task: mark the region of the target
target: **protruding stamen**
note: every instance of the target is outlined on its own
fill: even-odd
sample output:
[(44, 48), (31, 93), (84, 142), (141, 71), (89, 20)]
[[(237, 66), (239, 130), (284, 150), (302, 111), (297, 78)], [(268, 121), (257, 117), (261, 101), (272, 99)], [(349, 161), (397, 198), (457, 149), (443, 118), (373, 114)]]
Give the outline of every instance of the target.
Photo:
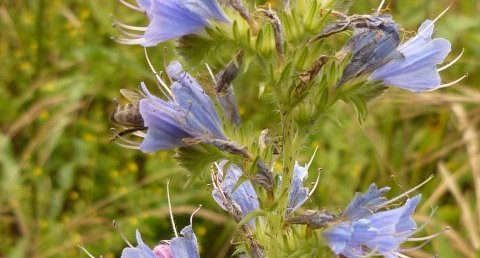
[(433, 235), (423, 238), (410, 238), (406, 240), (409, 241), (422, 241), (424, 242), (415, 247), (411, 248), (403, 249), (399, 249), (400, 252), (410, 252), (418, 250), (422, 248), (426, 245), (431, 242), (431, 240), (440, 234), (449, 229), (450, 228), (446, 228), (441, 231)]
[(91, 254), (85, 247), (81, 245), (77, 245), (78, 249), (79, 248), (91, 258), (97, 258)]
[(444, 84), (439, 85), (437, 88), (430, 90), (428, 91), (432, 91), (436, 89), (448, 87), (458, 83), (459, 82), (468, 77), (469, 73), (463, 75), (463, 76), (456, 80), (452, 82)]
[(161, 78), (157, 71), (155, 69), (149, 58), (148, 53), (146, 48), (144, 48), (144, 51), (147, 63), (154, 74), (156, 81), (163, 87), (159, 87), (162, 92), (167, 98), (172, 99), (173, 99), (173, 94), (170, 89), (166, 84)]
[(169, 212), (172, 225), (173, 230), (176, 238), (178, 238), (177, 228), (176, 230), (176, 228), (174, 219), (172, 209), (170, 197), (169, 186), (170, 179), (167, 179), (167, 197)]
[[(214, 166), (216, 167), (217, 171), (218, 172), (213, 171), (211, 178), (212, 178), (212, 182), (214, 186), (214, 188), (221, 189), (221, 183), (219, 182), (218, 175), (222, 173), (222, 169), (219, 166), (217, 162), (214, 162)], [(222, 199), (223, 199), (225, 203), (227, 199), (223, 192), (224, 191), (220, 191), (222, 190), (218, 191), (222, 197)]]
[(401, 258), (412, 258), (408, 256), (400, 253), (398, 252), (393, 252), (391, 253)]
[(137, 31), (141, 31), (145, 32), (147, 29), (147, 27), (141, 26), (136, 26), (128, 25), (124, 23), (123, 23), (116, 19), (112, 16), (111, 17), (111, 18), (113, 22), (113, 26), (117, 26), (117, 25), (123, 28), (130, 30)]
[(431, 212), (427, 220), (418, 228), (410, 235), (413, 235), (421, 231), (432, 219), (434, 214), (437, 209), (435, 207)]
[(216, 81), (216, 79), (214, 75), (212, 70), (208, 64), (209, 63), (205, 63), (207, 69), (211, 77), (213, 82), (214, 82), (215, 86), (217, 84)]
[(321, 168), (319, 169), (318, 170), (317, 178), (314, 185), (308, 194), (309, 197), (313, 194), (317, 186), (318, 186), (321, 172)]
[(460, 59), (463, 54), (465, 49), (462, 49), (461, 53), (453, 60), (447, 64), (437, 69), (437, 73), (438, 72), (442, 71), (446, 69), (455, 63)]
[(133, 10), (141, 12), (145, 12), (146, 11), (141, 8), (125, 1), (126, 0), (117, 0), (121, 3), (127, 7)]
[(424, 185), (432, 179), (434, 178), (434, 175), (429, 175), (431, 176), (415, 187), (405, 192), (398, 196), (387, 201), (376, 206), (374, 210), (377, 209), (384, 207), (390, 204), (395, 202), (400, 199), (415, 191)]
[(138, 38), (134, 39), (120, 38), (111, 37), (111, 39), (121, 44), (129, 45), (133, 45), (142, 44), (146, 43), (146, 42), (145, 38)]
[[(168, 66), (167, 61), (167, 47), (164, 47), (163, 50), (163, 67), (166, 72), (166, 70)], [(167, 77), (168, 78), (170, 83), (171, 83), (172, 85), (173, 81), (169, 74), (167, 73), (166, 73)]]
[(130, 37), (134, 39), (141, 38), (145, 37), (144, 36), (143, 34), (138, 34), (132, 33), (128, 31), (123, 29), (122, 27), (118, 26), (114, 26), (116, 25), (112, 26), (119, 32), (123, 35), (128, 36), (126, 37)]
[(129, 247), (133, 248), (134, 246), (130, 243), (121, 230), (119, 225), (118, 224), (116, 220), (114, 220), (113, 219), (112, 224), (117, 231), (121, 237), (126, 243)]
[(190, 219), (190, 225), (193, 225), (193, 217), (202, 207), (201, 203), (198, 208), (191, 214)]
[(399, 252), (406, 252), (406, 253), (418, 250), (422, 248), (426, 245), (431, 242), (431, 239), (430, 239), (426, 241), (425, 241), (419, 245), (415, 247), (409, 248), (399, 248)]
[(409, 238), (406, 240), (410, 242), (425, 241), (430, 240), (436, 237), (444, 232), (451, 229), (449, 228), (451, 227), (445, 227), (445, 228), (438, 232), (432, 235), (427, 236), (425, 237), (413, 238)]
[(430, 27), (434, 25), (436, 21), (437, 21), (451, 8), (452, 4), (450, 4), (447, 8), (438, 15), (432, 22), (421, 31), (417, 33), (418, 34), (416, 35), (421, 34), (425, 31), (429, 29)]
[(147, 134), (145, 132), (139, 131), (137, 131), (133, 133), (132, 134), (138, 137), (145, 138)]
[(311, 158), (307, 164), (306, 169), (308, 170), (313, 161), (314, 158), (319, 147), (320, 146), (317, 146), (314, 151), (314, 153), (313, 153)]
[[(131, 141), (128, 140), (122, 137), (118, 137), (116, 141), (114, 141), (115, 143), (116, 144), (124, 148), (138, 150), (140, 149), (140, 143), (135, 142)], [(122, 141), (119, 141), (120, 140)]]
[(138, 142), (127, 139), (124, 135), (119, 134), (121, 133), (116, 133), (112, 138), (111, 140), (115, 142), (118, 142), (116, 141), (121, 140), (123, 144), (128, 144), (134, 146), (138, 146), (141, 144)]
[(382, 0), (379, 6), (378, 7), (376, 12), (378, 13), (378, 11), (379, 13), (382, 8), (385, 2), (385, 0)]

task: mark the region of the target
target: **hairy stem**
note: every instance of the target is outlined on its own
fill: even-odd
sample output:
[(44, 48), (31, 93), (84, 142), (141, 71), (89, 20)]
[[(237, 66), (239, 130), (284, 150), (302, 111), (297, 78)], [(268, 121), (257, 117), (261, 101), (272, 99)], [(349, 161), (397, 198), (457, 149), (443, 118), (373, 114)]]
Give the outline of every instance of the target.
[(282, 181), (280, 189), (280, 194), (278, 202), (279, 204), (279, 212), (281, 216), (285, 215), (288, 203), (288, 195), (291, 182), (293, 175), (293, 171), (295, 152), (294, 143), (293, 120), (292, 114), (285, 110), (282, 114), (282, 136), (283, 146), (282, 150), (283, 154), (283, 162)]

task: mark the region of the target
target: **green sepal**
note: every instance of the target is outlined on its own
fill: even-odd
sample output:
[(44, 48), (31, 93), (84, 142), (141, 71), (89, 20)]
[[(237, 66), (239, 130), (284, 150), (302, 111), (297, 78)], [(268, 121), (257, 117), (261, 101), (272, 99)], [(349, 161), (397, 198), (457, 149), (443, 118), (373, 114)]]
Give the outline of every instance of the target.
[(181, 166), (189, 172), (192, 177), (191, 179), (194, 180), (200, 175), (204, 174), (208, 174), (211, 167), (212, 163), (226, 157), (224, 153), (217, 148), (208, 144), (197, 144), (195, 145), (178, 148), (176, 152), (175, 158), (179, 164)]
[(383, 86), (380, 82), (369, 82), (364, 76), (352, 80), (346, 83), (339, 88), (338, 98), (344, 101), (353, 105), (357, 114), (357, 118), (360, 123), (364, 122), (368, 113), (367, 103), (371, 100), (380, 95), (384, 92), (387, 87)]
[(255, 210), (257, 211), (252, 211), (250, 212), (240, 221), (238, 223), (239, 226), (243, 225), (247, 223), (251, 220), (257, 217), (263, 217), (267, 215), (267, 212), (263, 210)]

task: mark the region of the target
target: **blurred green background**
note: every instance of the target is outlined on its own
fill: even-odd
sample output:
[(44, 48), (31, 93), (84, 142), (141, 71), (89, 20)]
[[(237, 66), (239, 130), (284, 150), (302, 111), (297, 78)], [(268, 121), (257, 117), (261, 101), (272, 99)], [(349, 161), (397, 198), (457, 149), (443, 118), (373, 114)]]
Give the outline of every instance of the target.
[[(194, 229), (199, 239), (202, 257), (225, 257), (232, 252), (230, 237), (234, 226), (228, 216), (212, 200), (207, 176), (187, 187), (188, 174), (176, 164), (171, 151), (148, 155), (119, 147), (109, 141), (111, 134), (108, 116), (114, 108), (112, 99), (118, 97), (119, 88), (135, 88), (141, 80), (153, 83), (141, 47), (120, 45), (109, 39), (114, 33), (110, 16), (128, 17), (131, 12), (116, 1), (75, 0), (61, 1), (57, 0), (15, 1), (0, 0), (0, 257), (86, 257), (76, 245), (82, 244), (97, 256), (118, 257), (125, 244), (112, 224), (113, 219), (119, 223), (121, 231), (133, 242), (135, 228), (141, 229), (144, 241), (150, 245), (172, 237), (166, 200), (166, 179), (170, 177), (173, 210), (179, 229), (188, 224), (189, 215), (201, 203), (203, 207), (194, 220)], [(480, 158), (479, 154), (480, 94), (480, 2), (473, 0), (452, 1), (452, 9), (436, 24), (437, 36), (449, 39), (454, 47), (449, 61), (465, 48), (465, 53), (459, 62), (442, 73), (445, 83), (454, 80), (468, 72), (469, 78), (452, 87), (425, 94), (418, 94), (392, 89), (368, 105), (370, 113), (365, 124), (359, 124), (351, 107), (338, 104), (330, 117), (323, 122), (311, 144), (297, 160), (306, 163), (316, 145), (320, 147), (313, 166), (323, 168), (320, 186), (307, 207), (325, 206), (340, 209), (351, 199), (355, 191), (365, 190), (371, 182), (393, 187), (390, 197), (418, 184), (432, 174), (438, 176), (421, 190), (424, 197), (417, 218), (420, 223), (427, 220), (432, 208), (439, 207), (426, 229), (426, 233), (434, 233), (449, 225), (451, 229), (433, 240), (427, 251), (445, 257), (474, 257), (480, 248), (480, 215), (475, 196), (480, 189)], [(451, 1), (404, 0), (392, 1), (389, 5), (395, 19), (408, 32), (415, 31), (423, 19), (436, 17)], [(236, 87), (242, 118), (246, 127), (269, 126), (270, 105), (258, 97), (258, 90), (252, 83)], [(367, 13), (377, 6), (379, 1), (356, 1), (351, 13)], [(150, 49), (151, 57), (158, 66), (162, 63), (162, 47)], [(413, 252), (413, 257), (432, 257), (427, 252)], [(170, 61), (174, 54), (171, 46), (168, 51)], [(138, 23), (146, 22), (138, 15)]]

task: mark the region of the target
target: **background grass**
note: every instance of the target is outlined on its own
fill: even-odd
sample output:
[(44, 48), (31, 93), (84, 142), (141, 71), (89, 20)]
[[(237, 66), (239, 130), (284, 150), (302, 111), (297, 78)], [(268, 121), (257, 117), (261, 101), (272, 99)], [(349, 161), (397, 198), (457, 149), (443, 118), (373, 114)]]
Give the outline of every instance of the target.
[[(195, 218), (194, 224), (203, 257), (225, 257), (231, 250), (229, 239), (234, 227), (227, 215), (212, 202), (207, 177), (185, 188), (188, 175), (176, 165), (171, 152), (162, 152), (150, 155), (122, 148), (108, 141), (111, 135), (108, 115), (114, 107), (111, 100), (117, 96), (119, 88), (135, 88), (140, 81), (151, 81), (152, 77), (144, 60), (142, 48), (119, 45), (109, 38), (114, 34), (109, 17), (111, 13), (133, 20), (128, 11), (115, 1), (76, 0), (62, 1), (57, 0), (7, 1), (0, 2), (0, 257), (73, 257), (86, 256), (75, 246), (82, 243), (94, 254), (101, 254), (105, 257), (118, 257), (125, 244), (111, 222), (116, 220), (127, 237), (132, 240), (135, 228), (140, 228), (146, 242), (152, 246), (158, 240), (172, 238), (166, 203), (166, 179), (171, 178), (171, 192), (178, 229), (187, 224), (190, 213), (201, 203), (204, 207)], [(392, 186), (392, 196), (419, 183), (433, 173), (438, 176), (421, 190), (424, 196), (417, 219), (425, 222), (433, 206), (439, 208), (425, 231), (432, 234), (447, 226), (453, 228), (433, 240), (427, 251), (446, 257), (474, 257), (480, 248), (480, 215), (475, 196), (480, 189), (480, 183), (475, 184), (480, 178), (479, 138), (480, 110), (480, 60), (480, 2), (473, 0), (454, 1), (450, 12), (437, 23), (437, 35), (449, 39), (454, 47), (449, 61), (464, 48), (466, 53), (458, 63), (443, 73), (444, 81), (449, 82), (468, 72), (469, 77), (456, 86), (425, 94), (417, 94), (391, 89), (368, 105), (370, 113), (365, 124), (359, 124), (351, 107), (338, 105), (318, 129), (317, 135), (298, 160), (306, 163), (316, 145), (320, 146), (314, 166), (324, 168), (318, 190), (307, 206), (312, 207), (327, 206), (333, 208), (343, 207), (352, 197), (354, 192), (366, 189), (371, 182)], [(435, 18), (451, 1), (403, 0), (392, 2), (390, 6), (397, 22), (401, 23), (406, 31), (414, 31), (425, 18)], [(270, 106), (257, 98), (258, 90), (246, 81), (237, 91), (245, 127), (258, 128), (270, 124)], [(357, 1), (352, 12), (367, 13), (377, 5), (377, 1)], [(162, 48), (150, 50), (154, 63), (161, 64)], [(416, 252), (412, 256), (429, 257), (426, 253)], [(174, 54), (169, 47), (169, 59)]]

